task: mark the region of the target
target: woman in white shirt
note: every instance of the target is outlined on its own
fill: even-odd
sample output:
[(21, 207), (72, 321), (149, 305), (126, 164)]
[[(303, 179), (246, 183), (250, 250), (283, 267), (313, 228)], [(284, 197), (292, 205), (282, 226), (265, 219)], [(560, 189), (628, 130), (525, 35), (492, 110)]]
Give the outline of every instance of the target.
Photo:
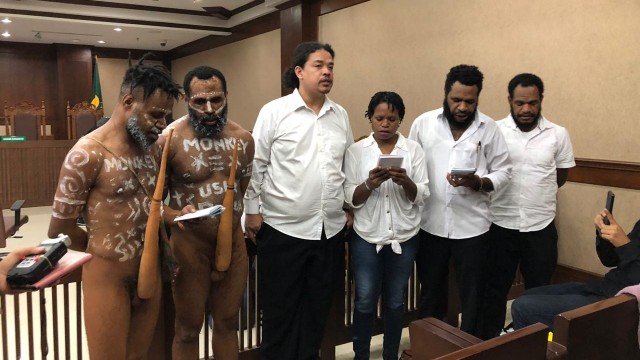
[[(356, 292), (355, 308), (353, 320), (353, 347), (356, 360), (369, 359), (370, 343), (374, 319), (379, 295), (383, 297), (384, 338), (383, 359), (398, 360), (398, 351), (403, 323), (404, 295), (419, 243), (418, 236), (421, 212), (420, 208), (429, 194), (427, 173), (424, 152), (416, 142), (405, 138), (398, 130), (406, 111), (401, 97), (393, 92), (378, 92), (372, 97), (366, 113), (373, 130), (370, 136), (350, 146), (345, 157), (345, 199), (354, 210), (354, 222), (351, 243), (351, 254)], [(395, 155), (402, 158), (402, 166), (378, 166), (379, 157), (384, 154)]]

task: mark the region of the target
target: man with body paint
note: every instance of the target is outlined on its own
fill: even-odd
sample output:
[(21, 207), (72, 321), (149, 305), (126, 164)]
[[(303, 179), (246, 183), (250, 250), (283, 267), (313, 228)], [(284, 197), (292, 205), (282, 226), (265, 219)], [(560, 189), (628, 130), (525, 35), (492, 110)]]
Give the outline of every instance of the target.
[(208, 299), (213, 317), (213, 352), (217, 360), (238, 359), (237, 317), (243, 294), (248, 268), (246, 249), (243, 230), (240, 221), (243, 211), (242, 199), (249, 182), (254, 151), (254, 144), (251, 134), (236, 123), (227, 119), (227, 89), (225, 77), (219, 70), (206, 66), (200, 66), (187, 73), (183, 83), (189, 113), (168, 126), (174, 129), (168, 160), (170, 205), (176, 207), (192, 205), (200, 209), (223, 203), (230, 172), (234, 145), (238, 141), (238, 153), (233, 208), (224, 211), (233, 211), (233, 240), (230, 267), (223, 274), (215, 271), (217, 235), (220, 217), (206, 218), (184, 230), (174, 226), (171, 231), (171, 244), (179, 269), (173, 288), (173, 296), (176, 310), (175, 329), (172, 351), (173, 360), (198, 359), (198, 335), (203, 324), (205, 309)]
[[(62, 166), (53, 204), (53, 212), (48, 234), (51, 238), (63, 232), (72, 239), (72, 248), (93, 254), (93, 259), (84, 265), (82, 276), (86, 332), (90, 358), (94, 360), (133, 359), (145, 359), (153, 338), (160, 308), (161, 286), (157, 286), (150, 299), (142, 300), (137, 296), (137, 281), (150, 201), (157, 181), (162, 149), (156, 141), (166, 125), (165, 117), (171, 113), (174, 102), (180, 96), (180, 86), (172, 80), (170, 73), (163, 65), (144, 65), (141, 61), (126, 71), (113, 114), (107, 123), (90, 134), (80, 139), (68, 153)], [(167, 224), (181, 212), (164, 207), (163, 216)], [(75, 223), (80, 212), (86, 221), (86, 232)], [(183, 208), (182, 213), (194, 211), (193, 207)]]

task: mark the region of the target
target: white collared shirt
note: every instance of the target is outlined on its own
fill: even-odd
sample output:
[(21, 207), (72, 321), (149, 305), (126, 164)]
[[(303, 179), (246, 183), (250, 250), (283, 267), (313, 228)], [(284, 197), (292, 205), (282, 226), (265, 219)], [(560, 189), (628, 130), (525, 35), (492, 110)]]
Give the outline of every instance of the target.
[(421, 228), (431, 234), (441, 237), (456, 239), (468, 238), (480, 235), (488, 231), (491, 221), (489, 210), (489, 194), (483, 191), (476, 191), (467, 187), (452, 187), (445, 178), (453, 167), (475, 167), (477, 176), (491, 179), (495, 191), (506, 186), (511, 176), (511, 163), (505, 141), (494, 120), (478, 111), (474, 120), (457, 141), (454, 141), (447, 119), (443, 116), (443, 109), (441, 108), (420, 115), (412, 125), (409, 138), (418, 142), (425, 152), (429, 177), (429, 185), (430, 197), (423, 208)]
[(536, 127), (528, 132), (521, 132), (510, 114), (504, 119), (497, 122), (499, 128), (504, 135), (513, 165), (512, 180), (508, 185), (492, 194), (491, 210), (494, 223), (502, 227), (526, 232), (542, 230), (555, 219), (557, 198), (557, 169), (575, 167), (575, 161), (569, 134), (565, 128), (553, 123), (541, 116)]
[(376, 167), (379, 156), (381, 152), (372, 134), (368, 137), (350, 146), (345, 157), (345, 192), (346, 200), (354, 209), (354, 229), (359, 236), (370, 243), (377, 244), (378, 252), (383, 245), (391, 245), (394, 252), (401, 253), (400, 243), (408, 240), (417, 234), (420, 227), (421, 213), (420, 209), (429, 195), (427, 170), (424, 153), (417, 142), (405, 138), (402, 134), (397, 133), (399, 137), (391, 154), (404, 156), (402, 166), (406, 171), (407, 176), (416, 184), (417, 190), (416, 197), (413, 202), (408, 199), (403, 188), (390, 180), (385, 181), (381, 186), (373, 190), (365, 202), (357, 206), (353, 204), (353, 195), (357, 186), (363, 183), (368, 177), (370, 170)]
[[(334, 236), (346, 225), (346, 215), (342, 209), (344, 202), (344, 180), (343, 163), (346, 150), (354, 141), (347, 113), (343, 108), (326, 97), (318, 116), (306, 105), (296, 88), (293, 93), (270, 102), (263, 106), (259, 114), (252, 134), (255, 141), (255, 152), (251, 180), (244, 198), (245, 213), (250, 214), (257, 214), (261, 212), (265, 222), (282, 233), (302, 239), (320, 240), (323, 227), (328, 238)], [(258, 207), (260, 198), (262, 208)]]

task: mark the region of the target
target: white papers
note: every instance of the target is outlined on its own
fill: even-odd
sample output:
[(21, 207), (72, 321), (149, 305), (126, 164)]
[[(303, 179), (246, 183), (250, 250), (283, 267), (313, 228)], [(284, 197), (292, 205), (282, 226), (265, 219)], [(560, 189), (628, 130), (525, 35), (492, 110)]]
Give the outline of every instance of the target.
[(399, 155), (381, 154), (379, 157), (377, 166), (386, 168), (389, 167), (402, 167), (403, 160), (403, 156)]
[(195, 212), (179, 216), (174, 219), (174, 221), (181, 221), (193, 219), (210, 216), (215, 216), (223, 212), (226, 209), (220, 205), (216, 205), (211, 207), (199, 210)]

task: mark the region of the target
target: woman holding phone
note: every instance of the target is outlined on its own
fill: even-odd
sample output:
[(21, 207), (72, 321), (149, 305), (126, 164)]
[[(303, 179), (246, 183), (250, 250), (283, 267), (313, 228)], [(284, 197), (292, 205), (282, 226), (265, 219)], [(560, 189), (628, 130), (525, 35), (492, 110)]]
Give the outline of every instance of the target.
[[(369, 359), (372, 331), (379, 295), (383, 297), (384, 338), (383, 359), (398, 360), (398, 351), (403, 323), (404, 295), (419, 243), (418, 234), (421, 213), (419, 209), (429, 195), (426, 165), (423, 151), (417, 143), (404, 137), (398, 130), (405, 113), (405, 107), (402, 99), (396, 92), (378, 92), (372, 97), (365, 115), (373, 128), (370, 136), (352, 145), (345, 154), (345, 195), (347, 203), (354, 209), (354, 222), (351, 243), (351, 260), (356, 290), (355, 309), (353, 319), (353, 348), (356, 360)], [(394, 155), (395, 160), (381, 160), (381, 155)], [(400, 157), (402, 162), (394, 163)]]

